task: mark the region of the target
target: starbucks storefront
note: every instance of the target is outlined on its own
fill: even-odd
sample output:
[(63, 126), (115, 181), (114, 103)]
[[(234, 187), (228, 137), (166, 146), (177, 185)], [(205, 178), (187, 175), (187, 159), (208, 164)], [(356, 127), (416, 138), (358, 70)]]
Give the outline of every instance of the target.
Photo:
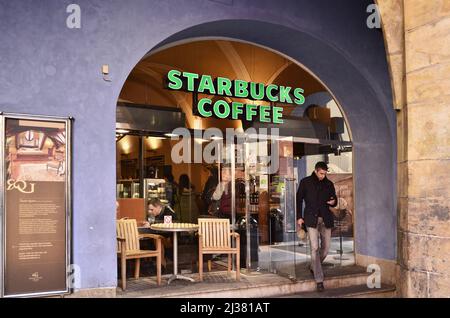
[[(32, 140), (42, 140), (36, 155), (19, 149), (10, 135), (2, 135), (10, 153), (24, 160), (24, 168), (10, 171), (3, 165), (3, 175), (30, 177), (38, 173), (64, 183), (64, 221), (58, 221), (66, 231), (60, 252), (64, 288), (53, 288), (42, 293), (111, 296), (120, 295), (121, 265), (117, 258), (117, 217), (135, 219), (140, 228), (148, 221), (148, 202), (153, 198), (170, 205), (183, 224), (217, 216), (229, 220), (230, 229), (239, 235), (241, 279), (269, 275), (288, 282), (303, 281), (310, 255), (309, 242), (300, 239), (295, 226), (295, 193), (300, 179), (312, 173), (316, 161), (327, 161), (339, 199), (330, 253), (325, 261), (330, 269), (344, 272), (353, 266), (381, 265), (383, 281), (394, 281), (397, 252), (397, 226), (396, 115), (393, 109), (388, 66), (382, 31), (366, 28), (367, 7), (372, 1), (358, 1), (346, 6), (336, 2), (287, 1), (282, 9), (277, 2), (257, 3), (200, 0), (196, 7), (191, 1), (122, 3), (117, 1), (94, 4), (89, 1), (80, 1), (82, 23), (79, 29), (66, 27), (66, 6), (54, 1), (32, 5), (19, 1), (1, 6), (8, 15), (0, 23), (7, 30), (2, 51), (2, 78), (6, 88), (1, 95), (1, 111), (7, 116), (33, 118), (44, 126), (20, 125), (13, 130), (28, 148)], [(179, 274), (198, 279), (198, 239), (194, 232), (177, 235)], [(232, 256), (233, 271), (229, 275), (227, 255), (205, 255), (205, 284), (216, 273), (225, 273), (227, 284), (220, 285), (223, 290), (235, 283), (236, 255)], [(174, 242), (172, 234), (165, 233), (168, 238), (165, 248), (166, 267), (160, 271), (164, 286), (145, 293), (158, 297), (178, 284), (192, 283), (177, 280), (166, 286), (174, 268)], [(140, 281), (144, 290), (156, 282), (157, 268), (154, 257), (150, 262), (142, 261)], [(1, 264), (7, 264), (5, 233), (7, 226), (4, 200), (1, 217)], [(41, 271), (34, 270), (21, 277), (28, 282), (43, 281)], [(134, 260), (129, 260), (126, 274), (129, 290), (133, 287)], [(202, 196), (206, 189), (216, 189), (221, 183), (223, 191)], [(2, 298), (5, 294), (5, 268), (1, 268)], [(50, 127), (46, 121), (63, 123), (64, 127)], [(30, 10), (34, 13), (21, 20), (14, 20)], [(211, 207), (211, 201), (219, 207), (219, 215)], [(3, 197), (8, 180), (3, 179)], [(43, 141), (46, 134), (55, 140)]]
[[(334, 182), (339, 194), (339, 205), (335, 211), (335, 226), (330, 253), (324, 265), (338, 270), (339, 266), (354, 265), (352, 144), (348, 128), (340, 108), (326, 88), (308, 70), (278, 54), (252, 44), (227, 40), (200, 40), (159, 49), (138, 63), (128, 78), (120, 95), (117, 111), (117, 197), (119, 204), (119, 217), (137, 218), (141, 232), (146, 232), (149, 200), (156, 197), (175, 212), (177, 223), (198, 224), (199, 219), (221, 218), (230, 220), (231, 231), (240, 234), (239, 254), (233, 256), (233, 260), (238, 257), (243, 277), (271, 273), (297, 282), (297, 276), (304, 277), (310, 260), (310, 244), (307, 239), (300, 237), (296, 224), (296, 194), (300, 180), (313, 172), (315, 161), (326, 161), (330, 164), (329, 178)], [(198, 271), (198, 239), (191, 233), (179, 233), (177, 240), (177, 269), (195, 278)], [(218, 253), (205, 258), (209, 274), (227, 270), (227, 255)], [(249, 72), (237, 73), (233, 63), (243, 65)], [(141, 208), (139, 213), (128, 208), (135, 202), (140, 202)], [(151, 118), (178, 118), (164, 123)], [(154, 270), (148, 269), (147, 275), (154, 276)], [(172, 265), (173, 259), (167, 258), (167, 264)], [(218, 59), (224, 61), (219, 65), (214, 62)], [(235, 53), (233, 61), (230, 51)]]

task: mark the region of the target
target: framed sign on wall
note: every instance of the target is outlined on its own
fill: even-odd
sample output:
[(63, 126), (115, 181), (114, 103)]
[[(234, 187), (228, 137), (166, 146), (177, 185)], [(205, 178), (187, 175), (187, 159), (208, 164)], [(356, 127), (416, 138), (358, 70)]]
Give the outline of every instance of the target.
[(45, 116), (0, 114), (0, 132), (1, 214), (1, 297), (19, 297), (64, 294), (70, 292), (69, 280), (71, 247), (71, 119)]
[(335, 226), (332, 231), (332, 236), (337, 237), (341, 236), (350, 238), (354, 237), (354, 205), (353, 182), (353, 175), (350, 173), (329, 173), (326, 177), (334, 183), (336, 194), (338, 198), (337, 206), (332, 209), (335, 217)]

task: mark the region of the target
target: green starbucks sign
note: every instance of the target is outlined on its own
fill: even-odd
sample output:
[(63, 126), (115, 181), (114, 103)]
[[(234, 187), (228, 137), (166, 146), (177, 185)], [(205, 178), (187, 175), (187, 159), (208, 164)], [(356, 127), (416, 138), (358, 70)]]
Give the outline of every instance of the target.
[[(171, 90), (178, 90), (204, 94), (247, 99), (258, 101), (276, 102), (301, 105), (305, 102), (304, 91), (302, 88), (294, 88), (287, 86), (281, 86), (273, 84), (267, 85), (261, 83), (249, 82), (237, 79), (233, 80), (223, 77), (218, 77), (214, 79), (209, 75), (200, 75), (195, 73), (183, 72), (176, 70), (170, 70), (167, 74), (167, 88)], [(283, 108), (278, 106), (246, 104), (239, 102), (230, 102), (220, 99), (214, 102), (208, 98), (203, 98), (197, 101), (196, 109), (196, 113), (203, 117), (215, 117), (225, 119), (238, 119), (250, 121), (256, 121), (279, 124), (283, 123), (282, 114)]]

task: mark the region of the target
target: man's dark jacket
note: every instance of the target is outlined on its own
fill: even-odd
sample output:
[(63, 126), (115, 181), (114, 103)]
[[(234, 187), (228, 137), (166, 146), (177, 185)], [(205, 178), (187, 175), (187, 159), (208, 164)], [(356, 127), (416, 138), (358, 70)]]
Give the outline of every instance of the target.
[(159, 215), (155, 216), (155, 222), (158, 223), (163, 223), (164, 221), (164, 217), (167, 216), (172, 216), (172, 221), (177, 221), (177, 216), (175, 212), (169, 207), (171, 206), (164, 205), (163, 204), (162, 209)]
[[(302, 218), (302, 213), (303, 199), (305, 202), (305, 207), (303, 217), (306, 227), (312, 227), (316, 228), (317, 226), (319, 214), (321, 214), (323, 218), (326, 227), (331, 229), (334, 225), (334, 218), (333, 214), (329, 209), (330, 206), (335, 207), (337, 204), (337, 200), (334, 185), (326, 176), (321, 182), (313, 171), (310, 176), (303, 178), (300, 183), (297, 193), (297, 219)], [(326, 202), (332, 199), (331, 198), (335, 199), (335, 205), (328, 205)]]

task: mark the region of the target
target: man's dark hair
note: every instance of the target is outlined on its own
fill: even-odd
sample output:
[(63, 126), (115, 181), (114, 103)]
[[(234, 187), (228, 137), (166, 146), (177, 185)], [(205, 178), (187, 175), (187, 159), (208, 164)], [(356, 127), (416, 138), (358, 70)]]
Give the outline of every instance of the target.
[(149, 200), (148, 205), (152, 205), (156, 207), (157, 206), (162, 206), (162, 203), (159, 198), (153, 198)]
[(326, 163), (322, 161), (318, 162), (317, 162), (315, 166), (315, 170), (321, 169), (322, 170), (328, 171), (328, 167)]

